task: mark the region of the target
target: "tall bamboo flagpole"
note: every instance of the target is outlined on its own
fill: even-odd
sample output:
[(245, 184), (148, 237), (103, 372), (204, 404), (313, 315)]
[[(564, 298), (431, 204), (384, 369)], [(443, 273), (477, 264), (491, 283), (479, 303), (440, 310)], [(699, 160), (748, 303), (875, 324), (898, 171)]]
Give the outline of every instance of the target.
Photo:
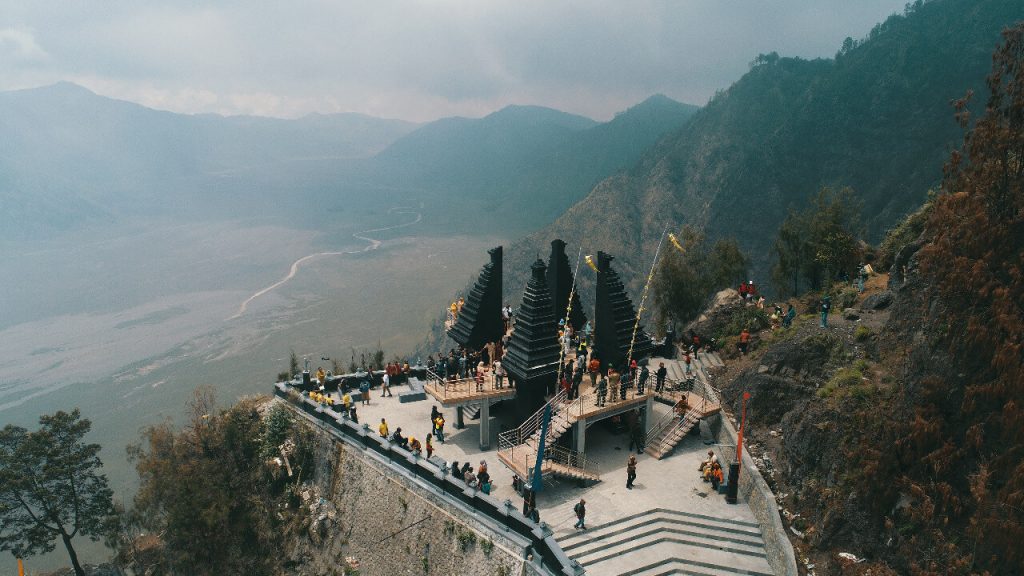
[(634, 347), (640, 321), (653, 277), (662, 246), (669, 226), (667, 224), (660, 238), (644, 288), (640, 302), (638, 307), (627, 358), (627, 368), (632, 365)]

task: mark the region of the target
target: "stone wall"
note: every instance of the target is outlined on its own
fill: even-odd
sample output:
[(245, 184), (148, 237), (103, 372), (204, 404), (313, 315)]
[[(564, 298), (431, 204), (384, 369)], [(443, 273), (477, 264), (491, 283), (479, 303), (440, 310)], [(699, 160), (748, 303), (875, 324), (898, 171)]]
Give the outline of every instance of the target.
[(313, 485), (303, 487), (301, 496), (311, 510), (308, 538), (298, 538), (291, 560), (298, 574), (321, 575), (345, 574), (345, 557), (358, 559), (360, 574), (474, 574), (502, 575), (539, 574), (582, 575), (582, 568), (565, 555), (546, 526), (525, 518), (516, 505), (473, 490), (434, 463), (421, 459), (333, 412), (294, 392), (285, 383), (275, 385), (275, 395), (294, 409), (301, 422), (315, 431), (317, 444), (317, 468)]
[(487, 529), (409, 478), (396, 473), (359, 448), (354, 448), (320, 428), (317, 434), (318, 467), (315, 483), (304, 496), (310, 503), (312, 526), (309, 539), (298, 544), (292, 558), (301, 568), (301, 573), (311, 575), (344, 574), (345, 557), (356, 558), (360, 575), (438, 574), (495, 575), (518, 575), (522, 573), (526, 542)]
[[(796, 559), (792, 544), (787, 537), (778, 510), (778, 505), (773, 494), (754, 463), (748, 452), (744, 449), (740, 471), (739, 496), (747, 502), (759, 524), (764, 538), (766, 555), (769, 563), (778, 574), (786, 576), (798, 576)], [(737, 431), (723, 412), (712, 427), (719, 443), (735, 446), (737, 442)]]

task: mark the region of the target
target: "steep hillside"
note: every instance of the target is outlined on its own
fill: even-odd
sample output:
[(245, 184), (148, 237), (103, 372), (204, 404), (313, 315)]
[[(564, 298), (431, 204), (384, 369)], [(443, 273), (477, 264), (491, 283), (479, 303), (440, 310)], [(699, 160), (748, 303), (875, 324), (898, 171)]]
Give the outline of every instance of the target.
[[(860, 42), (848, 41), (834, 60), (808, 61), (769, 54), (758, 57), (749, 73), (699, 111), (686, 126), (664, 139), (630, 170), (599, 183), (588, 196), (552, 224), (514, 248), (506, 260), (511, 269), (525, 270), (527, 262), (554, 237), (562, 237), (571, 247), (582, 243), (586, 253), (600, 249), (616, 255), (635, 294), (664, 226), (688, 223), (704, 228), (709, 237), (736, 236), (753, 261), (755, 278), (765, 283), (771, 263), (770, 247), (775, 233), (790, 207), (797, 207), (823, 186), (851, 187), (862, 202), (866, 238), (877, 242), (885, 230), (922, 203), (928, 189), (937, 186), (941, 173), (936, 169), (958, 141), (958, 128), (951, 118), (950, 101), (981, 87), (1001, 29), (1024, 17), (1024, 4), (1008, 0), (935, 0), (912, 4), (905, 15), (891, 17)], [(521, 290), (522, 276), (506, 275), (514, 291)]]
[(511, 106), (480, 119), (449, 118), (430, 123), (396, 142), (368, 164), (364, 179), (398, 188), (413, 190), (438, 203), (453, 217), (512, 232), (529, 232), (557, 217), (603, 179), (633, 164), (662, 136), (684, 125), (698, 108), (676, 102), (663, 96), (655, 96), (619, 114), (611, 121), (600, 124), (588, 119), (545, 108), (532, 106)]
[[(762, 349), (737, 362), (733, 377), (722, 377), (724, 394), (738, 414), (735, 400), (745, 390), (752, 394), (748, 415), (755, 452), (766, 457), (779, 499), (799, 537), (798, 544), (823, 573), (904, 573), (928, 575), (1017, 574), (1024, 572), (1024, 458), (1024, 330), (1024, 163), (1024, 23), (1006, 32), (1006, 47), (996, 53), (984, 116), (968, 131), (961, 150), (950, 155), (940, 193), (918, 220), (925, 220), (918, 237), (888, 243), (897, 249), (887, 287), (857, 302), (822, 330), (813, 316), (799, 318), (794, 329), (762, 334)], [(838, 551), (870, 560), (857, 571), (842, 571)], [(958, 103), (959, 119), (968, 126), (967, 108)]]

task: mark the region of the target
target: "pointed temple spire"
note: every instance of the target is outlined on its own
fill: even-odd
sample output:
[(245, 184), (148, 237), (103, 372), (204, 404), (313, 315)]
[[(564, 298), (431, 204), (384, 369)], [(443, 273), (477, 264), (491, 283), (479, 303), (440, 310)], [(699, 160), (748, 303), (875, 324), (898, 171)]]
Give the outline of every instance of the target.
[[(600, 359), (603, 368), (611, 364), (622, 370), (626, 362), (636, 318), (636, 312), (631, 301), (626, 294), (624, 285), (610, 265), (613, 257), (602, 252), (598, 252), (598, 269), (595, 300), (594, 327), (595, 355)], [(637, 331), (633, 352), (633, 359), (649, 357), (653, 349), (653, 344), (641, 325)]]
[[(552, 298), (552, 311), (557, 321), (565, 318), (574, 279), (573, 269), (565, 252), (566, 243), (560, 239), (556, 239), (551, 242), (551, 253), (549, 258), (546, 279)], [(579, 291), (573, 293), (572, 311), (568, 322), (577, 330), (582, 329), (586, 321), (586, 316), (579, 299)]]
[(546, 266), (539, 258), (531, 267), (532, 275), (527, 285), (508, 346), (502, 361), (503, 366), (517, 387), (515, 402), (516, 412), (521, 417), (527, 417), (544, 404), (545, 390), (555, 385), (560, 354), (557, 330), (557, 319), (552, 312), (551, 298), (545, 277)]
[(504, 323), (501, 315), (502, 297), (502, 246), (489, 249), (490, 262), (485, 264), (475, 285), (465, 300), (465, 303), (454, 324), (448, 333), (453, 340), (469, 349), (478, 350), (488, 343), (500, 341), (504, 334)]

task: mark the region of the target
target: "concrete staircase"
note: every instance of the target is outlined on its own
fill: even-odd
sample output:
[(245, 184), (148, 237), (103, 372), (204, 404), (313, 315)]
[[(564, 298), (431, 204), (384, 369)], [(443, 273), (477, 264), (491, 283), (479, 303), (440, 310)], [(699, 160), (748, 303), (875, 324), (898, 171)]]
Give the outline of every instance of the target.
[(683, 415), (673, 414), (669, 422), (656, 424), (652, 429), (645, 444), (645, 453), (659, 460), (670, 454), (679, 443), (701, 420), (701, 412), (696, 409), (690, 409)]
[(734, 576), (740, 574), (760, 576), (775, 576), (767, 560), (762, 535), (756, 523), (659, 508), (621, 518), (609, 523), (570, 533), (556, 539), (566, 554), (583, 565), (589, 576), (619, 575), (628, 576), (674, 574), (693, 574), (709, 576)]
[(543, 416), (546, 407), (551, 407), (551, 416), (545, 439), (545, 453), (541, 471), (543, 475), (553, 475), (571, 479), (597, 482), (601, 480), (599, 474), (587, 468), (585, 454), (555, 445), (558, 438), (573, 426), (576, 420), (571, 409), (581, 401), (567, 402), (566, 390), (561, 390), (517, 429), (499, 434), (499, 445), (498, 458), (515, 473), (523, 478), (529, 478), (531, 467), (535, 466), (540, 442)]

